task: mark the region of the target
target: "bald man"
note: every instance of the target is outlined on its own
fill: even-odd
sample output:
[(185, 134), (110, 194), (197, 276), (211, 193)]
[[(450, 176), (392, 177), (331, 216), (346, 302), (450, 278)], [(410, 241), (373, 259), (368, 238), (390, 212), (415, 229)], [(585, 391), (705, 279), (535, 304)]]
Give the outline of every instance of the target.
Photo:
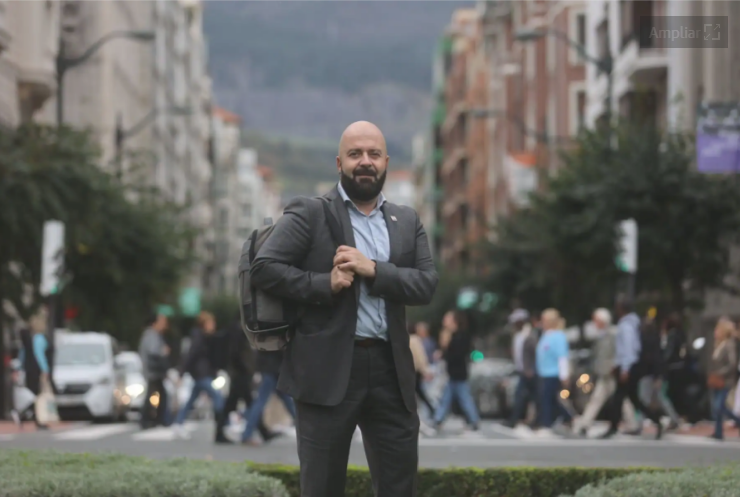
[[(339, 183), (326, 196), (312, 199), (300, 197), (290, 203), (256, 257), (250, 272), (252, 284), (299, 306), (303, 315), (286, 349), (277, 389), (295, 398), (302, 497), (343, 497), (351, 440), (358, 425), (361, 430), (376, 497), (416, 497), (419, 422), (415, 394), (416, 375), (406, 327), (405, 306), (429, 304), (439, 281), (430, 253), (427, 236), (415, 210), (385, 201), (382, 191), (389, 162), (384, 134), (374, 124), (363, 121), (350, 125), (341, 136), (336, 164)], [(332, 238), (332, 224), (342, 239)], [(324, 201), (330, 207), (325, 215)]]

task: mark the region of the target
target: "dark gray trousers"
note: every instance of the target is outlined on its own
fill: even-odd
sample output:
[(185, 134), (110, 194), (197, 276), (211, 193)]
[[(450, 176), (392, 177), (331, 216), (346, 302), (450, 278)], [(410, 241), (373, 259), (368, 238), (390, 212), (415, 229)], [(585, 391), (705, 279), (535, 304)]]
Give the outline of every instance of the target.
[(375, 497), (416, 497), (416, 480), (418, 465), (418, 447), (419, 419), (416, 410), (412, 413), (405, 407), (399, 387), (390, 345), (383, 344), (369, 347), (355, 346), (348, 390), (343, 400), (338, 406), (325, 406), (296, 402), (298, 447), (300, 466), (301, 497), (344, 497), (348, 459), (354, 431), (359, 424), (362, 433), (365, 451), (373, 483)]

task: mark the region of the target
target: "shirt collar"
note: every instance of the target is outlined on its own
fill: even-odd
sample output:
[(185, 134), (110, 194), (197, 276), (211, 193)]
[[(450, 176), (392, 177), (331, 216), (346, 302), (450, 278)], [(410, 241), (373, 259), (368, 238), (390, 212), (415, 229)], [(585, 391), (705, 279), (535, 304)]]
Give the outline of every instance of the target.
[[(349, 198), (340, 181), (337, 185), (338, 191), (341, 197), (345, 203), (350, 203), (353, 207), (359, 211), (353, 201)], [(378, 197), (376, 206), (373, 211), (380, 209), (386, 201), (386, 199), (381, 191)]]

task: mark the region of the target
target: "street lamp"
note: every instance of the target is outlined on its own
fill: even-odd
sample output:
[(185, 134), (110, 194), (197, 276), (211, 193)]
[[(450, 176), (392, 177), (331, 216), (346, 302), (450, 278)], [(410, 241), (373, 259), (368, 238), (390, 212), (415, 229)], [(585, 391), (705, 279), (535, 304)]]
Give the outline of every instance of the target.
[(585, 60), (593, 65), (607, 76), (607, 94), (605, 100), (607, 123), (611, 125), (613, 82), (613, 60), (608, 52), (603, 58), (594, 57), (587, 53), (585, 46), (578, 42), (572, 39), (566, 34), (559, 30), (551, 28), (544, 29), (528, 29), (518, 30), (515, 34), (515, 40), (526, 43), (536, 41), (547, 36), (551, 36), (564, 42), (572, 48)]
[(65, 58), (65, 45), (64, 38), (60, 35), (59, 42), (59, 48), (56, 59), (56, 80), (57, 86), (56, 90), (57, 108), (57, 125), (63, 124), (63, 84), (66, 71), (84, 63), (106, 43), (114, 39), (121, 38), (125, 38), (143, 42), (153, 41), (157, 35), (152, 31), (147, 31), (133, 30), (131, 31), (114, 31), (105, 35), (93, 44), (81, 55), (75, 58)]
[(509, 115), (504, 109), (496, 109), (476, 108), (470, 110), (469, 113), (472, 117), (478, 118), (495, 117), (503, 117), (514, 124), (526, 135), (535, 138), (537, 142), (545, 145), (553, 141), (561, 141), (566, 142), (570, 141), (570, 137), (556, 136), (549, 136), (546, 131), (540, 132), (527, 126), (525, 122), (519, 118)]
[(123, 145), (126, 140), (136, 135), (155, 119), (155, 117), (163, 111), (169, 114), (174, 115), (184, 116), (192, 114), (192, 109), (188, 107), (180, 107), (176, 106), (171, 108), (165, 109), (154, 108), (139, 121), (126, 131), (123, 127), (123, 120), (120, 112), (117, 116), (115, 134), (115, 150), (116, 172), (119, 179), (122, 177), (122, 155)]

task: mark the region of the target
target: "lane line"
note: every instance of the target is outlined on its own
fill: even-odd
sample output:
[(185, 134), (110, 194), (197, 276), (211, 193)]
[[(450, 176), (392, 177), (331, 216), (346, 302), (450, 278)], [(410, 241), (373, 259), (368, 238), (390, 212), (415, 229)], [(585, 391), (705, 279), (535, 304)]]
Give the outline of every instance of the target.
[(119, 424), (117, 425), (90, 426), (69, 430), (53, 435), (53, 438), (57, 440), (96, 440), (123, 433), (134, 430), (136, 425), (130, 424)]

